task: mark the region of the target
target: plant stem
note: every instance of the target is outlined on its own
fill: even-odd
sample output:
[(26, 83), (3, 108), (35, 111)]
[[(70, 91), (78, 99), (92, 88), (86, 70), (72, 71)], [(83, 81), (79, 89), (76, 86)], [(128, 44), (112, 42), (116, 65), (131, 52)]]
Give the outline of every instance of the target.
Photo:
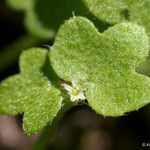
[(59, 112), (57, 116), (58, 117), (55, 117), (50, 126), (51, 127), (46, 127), (43, 131), (43, 132), (40, 137), (37, 141), (34, 147), (33, 146), (33, 150), (45, 150), (47, 147), (50, 139), (53, 135), (53, 134), (61, 121), (64, 116), (68, 110), (69, 110), (74, 106), (77, 104), (72, 102), (69, 100), (65, 100), (69, 102), (65, 103), (61, 110)]
[(40, 39), (38, 39), (29, 35), (24, 35), (18, 39), (13, 43), (8, 46), (1, 51), (0, 56), (0, 71), (2, 71), (12, 64), (12, 63), (16, 62), (15, 61), (18, 57), (22, 50), (26, 49), (32, 46), (36, 46), (40, 41)]

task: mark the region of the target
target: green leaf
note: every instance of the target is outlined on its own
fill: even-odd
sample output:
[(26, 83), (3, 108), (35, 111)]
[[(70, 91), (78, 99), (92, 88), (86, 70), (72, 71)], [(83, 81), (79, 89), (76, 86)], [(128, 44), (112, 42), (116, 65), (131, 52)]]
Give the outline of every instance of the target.
[(110, 0), (82, 0), (90, 11), (91, 11), (91, 13), (95, 15), (99, 20), (110, 23), (110, 24), (114, 24), (125, 21), (130, 21), (138, 24), (139, 25), (144, 26), (150, 38), (150, 14), (150, 0)]
[[(48, 60), (48, 55), (46, 50), (45, 49), (37, 48), (33, 48), (27, 50), (22, 53), (20, 60), (21, 73), (18, 74), (8, 78), (9, 79), (4, 80), (0, 85), (0, 112), (1, 114), (10, 115), (15, 115), (19, 113), (24, 113), (23, 123), (23, 127), (25, 131), (29, 135), (38, 131), (44, 127), (53, 120), (53, 119), (57, 114), (61, 107), (62, 98), (60, 94), (62, 93), (55, 87), (54, 80), (52, 83), (51, 80), (52, 73), (50, 70), (50, 64)], [(56, 84), (58, 81), (58, 79), (55, 79)], [(46, 70), (48, 66), (49, 70)]]
[(129, 23), (121, 23), (114, 26), (110, 28), (103, 33), (99, 33), (92, 23), (84, 17), (74, 17), (64, 23), (61, 27), (57, 34), (54, 44), (50, 51), (50, 57), (51, 63), (54, 69), (58, 76), (67, 81), (74, 83), (75, 80), (80, 86), (87, 85), (85, 92), (86, 97), (89, 103), (96, 112), (101, 114), (105, 116), (118, 116), (122, 115), (127, 112), (131, 111), (136, 110), (150, 102), (150, 79), (147, 77), (139, 74), (134, 71), (137, 65), (145, 60), (148, 55), (149, 51), (149, 40), (143, 28), (135, 24)]

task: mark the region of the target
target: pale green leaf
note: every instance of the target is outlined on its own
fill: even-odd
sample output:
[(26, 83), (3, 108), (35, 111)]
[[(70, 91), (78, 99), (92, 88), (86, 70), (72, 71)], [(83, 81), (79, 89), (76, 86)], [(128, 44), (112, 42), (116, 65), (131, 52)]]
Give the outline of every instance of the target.
[(65, 80), (73, 83), (75, 81), (82, 86), (83, 85), (87, 85), (87, 90), (86, 88), (85, 94), (89, 103), (92, 107), (97, 112), (105, 116), (118, 116), (122, 115), (127, 112), (138, 109), (146, 104), (150, 102), (150, 79), (147, 77), (139, 74), (134, 71), (137, 65), (145, 60), (148, 55), (149, 51), (149, 40), (143, 28), (135, 24), (129, 23), (121, 23), (114, 26), (110, 28), (103, 33), (99, 33), (92, 23), (85, 18), (81, 17), (74, 17), (64, 23), (61, 27), (57, 34), (54, 44), (50, 51), (50, 57), (51, 63), (54, 69), (58, 76)]
[(138, 24), (145, 27), (146, 30), (150, 38), (150, 0), (82, 0), (90, 11), (100, 20), (106, 22), (111, 23), (109, 24), (114, 24), (125, 21), (130, 21)]
[[(53, 119), (57, 114), (61, 107), (62, 98), (61, 96), (61, 92), (57, 89), (55, 87), (56, 84), (52, 84), (55, 82), (58, 82), (58, 79), (54, 79), (50, 67), (51, 69), (48, 59), (47, 51), (44, 49), (37, 48), (33, 48), (23, 52), (21, 56), (20, 61), (21, 73), (20, 73), (5, 80), (0, 84), (0, 112), (1, 114), (10, 115), (15, 115), (19, 113), (24, 113), (23, 126), (26, 133), (29, 134), (35, 133), (44, 127), (53, 120)], [(52, 75), (52, 80), (56, 80), (52, 82), (51, 81), (51, 77)], [(48, 70), (46, 69), (49, 68)]]

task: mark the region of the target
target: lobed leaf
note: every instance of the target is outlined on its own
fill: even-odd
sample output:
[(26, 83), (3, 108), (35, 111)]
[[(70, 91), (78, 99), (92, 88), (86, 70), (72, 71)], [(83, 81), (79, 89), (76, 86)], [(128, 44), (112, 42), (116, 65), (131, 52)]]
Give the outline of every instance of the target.
[[(57, 114), (61, 107), (62, 97), (61, 98), (61, 93), (55, 86), (51, 81), (52, 72), (50, 72), (50, 64), (48, 60), (47, 53), (48, 52), (44, 49), (38, 48), (32, 48), (23, 52), (21, 56), (20, 61), (21, 73), (18, 74), (8, 78), (9, 79), (4, 80), (0, 85), (0, 112), (1, 114), (10, 115), (15, 115), (19, 113), (24, 113), (23, 123), (23, 127), (26, 133), (29, 134), (35, 133), (41, 129), (53, 120), (53, 119)], [(45, 70), (48, 66), (49, 70)], [(45, 65), (47, 66), (45, 69)]]
[(120, 22), (129, 21), (133, 22), (145, 27), (146, 30), (150, 38), (150, 0), (135, 0), (137, 1), (129, 0), (90, 0), (82, 0), (90, 11), (91, 11), (91, 13), (95, 15), (98, 19), (111, 24), (115, 24)]
[(59, 30), (56, 37), (55, 42), (50, 52), (50, 57), (51, 63), (55, 71), (61, 79), (74, 83), (72, 82), (76, 81), (80, 86), (88, 84), (86, 89), (85, 94), (89, 103), (96, 112), (101, 114), (105, 116), (120, 116), (127, 112), (131, 111), (136, 110), (150, 102), (150, 79), (147, 77), (139, 74), (135, 72), (135, 67), (145, 60), (148, 55), (149, 51), (149, 40), (143, 28), (135, 24), (129, 23), (121, 23), (114, 26), (110, 28), (103, 33), (99, 33), (98, 31), (90, 21), (83, 17), (73, 17), (62, 25)]

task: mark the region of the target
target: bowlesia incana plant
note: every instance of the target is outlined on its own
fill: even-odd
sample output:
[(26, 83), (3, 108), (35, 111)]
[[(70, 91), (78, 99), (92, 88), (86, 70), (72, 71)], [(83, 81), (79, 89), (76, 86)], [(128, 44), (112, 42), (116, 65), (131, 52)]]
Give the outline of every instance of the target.
[(20, 69), (20, 73), (10, 77), (1, 82), (0, 87), (0, 113), (6, 115), (12, 115), (23, 114), (23, 128), (26, 134), (30, 135), (39, 131), (48, 125), (56, 126), (56, 123), (67, 110), (81, 103), (85, 103), (98, 114), (105, 116), (118, 117), (126, 114), (131, 111), (137, 110), (144, 106), (150, 102), (150, 78), (140, 74), (135, 71), (136, 67), (146, 59), (149, 53), (149, 39), (144, 28), (133, 23), (124, 22), (117, 24), (101, 33), (96, 28), (92, 22), (83, 17), (75, 17), (75, 16), (64, 22), (58, 31), (53, 45), (48, 52), (45, 48), (31, 48), (26, 50), (21, 54), (19, 63)]

